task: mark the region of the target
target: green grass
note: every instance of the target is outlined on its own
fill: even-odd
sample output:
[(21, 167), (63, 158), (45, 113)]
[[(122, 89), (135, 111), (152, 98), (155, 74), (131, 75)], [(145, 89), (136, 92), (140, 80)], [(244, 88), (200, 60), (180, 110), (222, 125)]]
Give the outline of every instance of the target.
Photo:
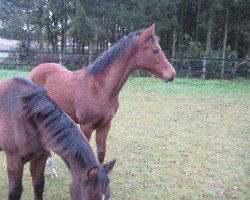
[[(7, 57), (8, 57), (8, 53), (4, 53), (0, 52), (0, 59), (3, 59)], [(2, 60), (0, 60), (0, 61), (1, 61)]]
[[(156, 200), (181, 199), (185, 200), (202, 199), (234, 199), (245, 200), (250, 199), (250, 147), (249, 143), (250, 137), (250, 80), (236, 80), (230, 81), (210, 80), (204, 81), (196, 79), (176, 79), (173, 83), (167, 84), (158, 79), (152, 78), (130, 78), (120, 94), (120, 107), (112, 122), (112, 126), (109, 134), (106, 160), (117, 158), (116, 165), (110, 175), (112, 193), (111, 200)], [(46, 171), (45, 200), (69, 199), (69, 192), (70, 176), (66, 167), (59, 157), (54, 156), (57, 169), (59, 173), (59, 179), (51, 179)], [(0, 152), (0, 199), (7, 199), (7, 187), (6, 164), (4, 153)], [(28, 164), (25, 169), (23, 199), (32, 199), (32, 192)], [(5, 79), (18, 74), (14, 71), (5, 75), (0, 71), (0, 79)], [(90, 142), (95, 149), (94, 136)], [(27, 76), (26, 72), (19, 75)]]
[(3, 80), (11, 78), (15, 76), (18, 76), (27, 77), (27, 76), (29, 72), (28, 71), (24, 71), (8, 70), (4, 70), (0, 69), (0, 80)]

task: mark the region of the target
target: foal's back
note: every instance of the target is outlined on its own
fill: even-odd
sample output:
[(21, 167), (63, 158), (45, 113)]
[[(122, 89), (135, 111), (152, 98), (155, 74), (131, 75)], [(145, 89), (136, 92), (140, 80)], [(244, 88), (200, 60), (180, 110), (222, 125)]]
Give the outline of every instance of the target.
[(41, 147), (40, 141), (35, 137), (35, 130), (31, 123), (27, 123), (27, 119), (23, 115), (22, 108), (23, 110), (23, 104), (21, 99), (28, 93), (38, 91), (42, 89), (34, 84), (30, 81), (26, 79), (20, 78), (14, 78), (9, 80), (0, 82), (0, 146), (1, 150), (13, 152), (13, 154), (18, 153), (21, 157), (25, 157), (29, 155), (33, 151), (35, 151)]
[[(85, 83), (83, 83), (82, 78), (84, 70), (78, 70), (73, 72), (64, 67), (63, 65), (55, 63), (43, 63), (34, 68), (27, 77), (35, 83), (45, 88), (48, 92), (48, 96), (56, 102), (62, 110), (68, 114), (77, 124), (78, 120), (76, 116), (76, 109), (75, 104), (76, 100), (74, 100), (78, 97), (77, 95), (82, 93), (83, 91), (89, 93), (86, 88)], [(80, 91), (76, 91), (76, 89), (81, 89)], [(83, 106), (85, 105), (80, 105)]]

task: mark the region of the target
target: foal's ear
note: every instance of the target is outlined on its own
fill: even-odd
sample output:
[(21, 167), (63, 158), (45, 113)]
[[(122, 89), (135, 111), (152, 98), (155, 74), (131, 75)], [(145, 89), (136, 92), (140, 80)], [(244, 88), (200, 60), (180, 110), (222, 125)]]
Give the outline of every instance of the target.
[(88, 170), (86, 174), (84, 174), (83, 179), (84, 182), (88, 182), (87, 181), (95, 179), (97, 177), (98, 169), (100, 167), (95, 166), (97, 167), (93, 167)]
[(103, 169), (108, 173), (112, 170), (116, 162), (116, 159), (113, 159), (113, 160), (102, 165)]
[(149, 38), (154, 34), (155, 30), (155, 24), (153, 24), (153, 25), (146, 29), (141, 33), (140, 37), (139, 41), (140, 39), (140, 42), (143, 42)]

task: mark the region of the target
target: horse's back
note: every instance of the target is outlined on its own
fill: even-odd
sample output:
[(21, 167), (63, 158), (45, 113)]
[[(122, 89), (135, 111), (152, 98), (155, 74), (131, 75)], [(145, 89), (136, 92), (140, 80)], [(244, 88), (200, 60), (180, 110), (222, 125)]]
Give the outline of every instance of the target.
[[(4, 116), (9, 115), (11, 115), (16, 116), (16, 115), (12, 113), (17, 113), (20, 111), (20, 107), (22, 103), (22, 97), (24, 97), (28, 94), (35, 92), (40, 92), (45, 90), (41, 87), (35, 84), (29, 80), (25, 78), (17, 77), (14, 78), (0, 82), (0, 121)], [(1, 123), (0, 126), (2, 125)]]
[[(11, 106), (7, 108), (9, 109), (15, 109), (15, 107), (20, 96), (27, 91), (34, 88), (35, 86), (32, 82), (27, 79), (23, 78), (16, 77), (5, 81), (1, 81), (0, 84), (0, 97), (1, 95), (0, 102), (0, 106), (2, 109), (7, 106)], [(3, 111), (7, 111), (6, 109)]]
[(61, 73), (70, 73), (70, 71), (63, 66), (63, 65), (55, 63), (44, 63), (37, 66), (29, 73), (28, 78), (39, 85), (44, 86), (46, 82), (46, 80), (49, 75)]
[(22, 116), (23, 103), (22, 102), (22, 97), (24, 97), (28, 94), (35, 92), (38, 92), (43, 90), (42, 88), (36, 85), (27, 79), (23, 78), (13, 78), (8, 80), (0, 82), (0, 148), (5, 149), (10, 149), (14, 150), (18, 148), (15, 141), (14, 141), (17, 137), (17, 135), (21, 135), (25, 133), (28, 129), (23, 120), (26, 120)]

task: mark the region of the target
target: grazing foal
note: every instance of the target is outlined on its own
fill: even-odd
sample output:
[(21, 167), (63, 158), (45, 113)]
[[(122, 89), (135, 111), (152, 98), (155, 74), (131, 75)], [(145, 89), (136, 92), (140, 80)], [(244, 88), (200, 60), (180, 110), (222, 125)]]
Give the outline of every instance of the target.
[(30, 161), (30, 168), (34, 192), (34, 199), (39, 200), (43, 200), (44, 181), (44, 172), (46, 160), (50, 149), (62, 158), (66, 164), (72, 176), (72, 181), (70, 187), (71, 200), (105, 200), (109, 198), (110, 194), (108, 173), (114, 166), (115, 160), (103, 165), (98, 162), (86, 138), (78, 127), (47, 95), (45, 90), (41, 87), (24, 78), (14, 78), (0, 83), (0, 150), (5, 151), (7, 162), (7, 168), (9, 184), (9, 200), (17, 200), (21, 199), (22, 189), (22, 181), (24, 164)]

